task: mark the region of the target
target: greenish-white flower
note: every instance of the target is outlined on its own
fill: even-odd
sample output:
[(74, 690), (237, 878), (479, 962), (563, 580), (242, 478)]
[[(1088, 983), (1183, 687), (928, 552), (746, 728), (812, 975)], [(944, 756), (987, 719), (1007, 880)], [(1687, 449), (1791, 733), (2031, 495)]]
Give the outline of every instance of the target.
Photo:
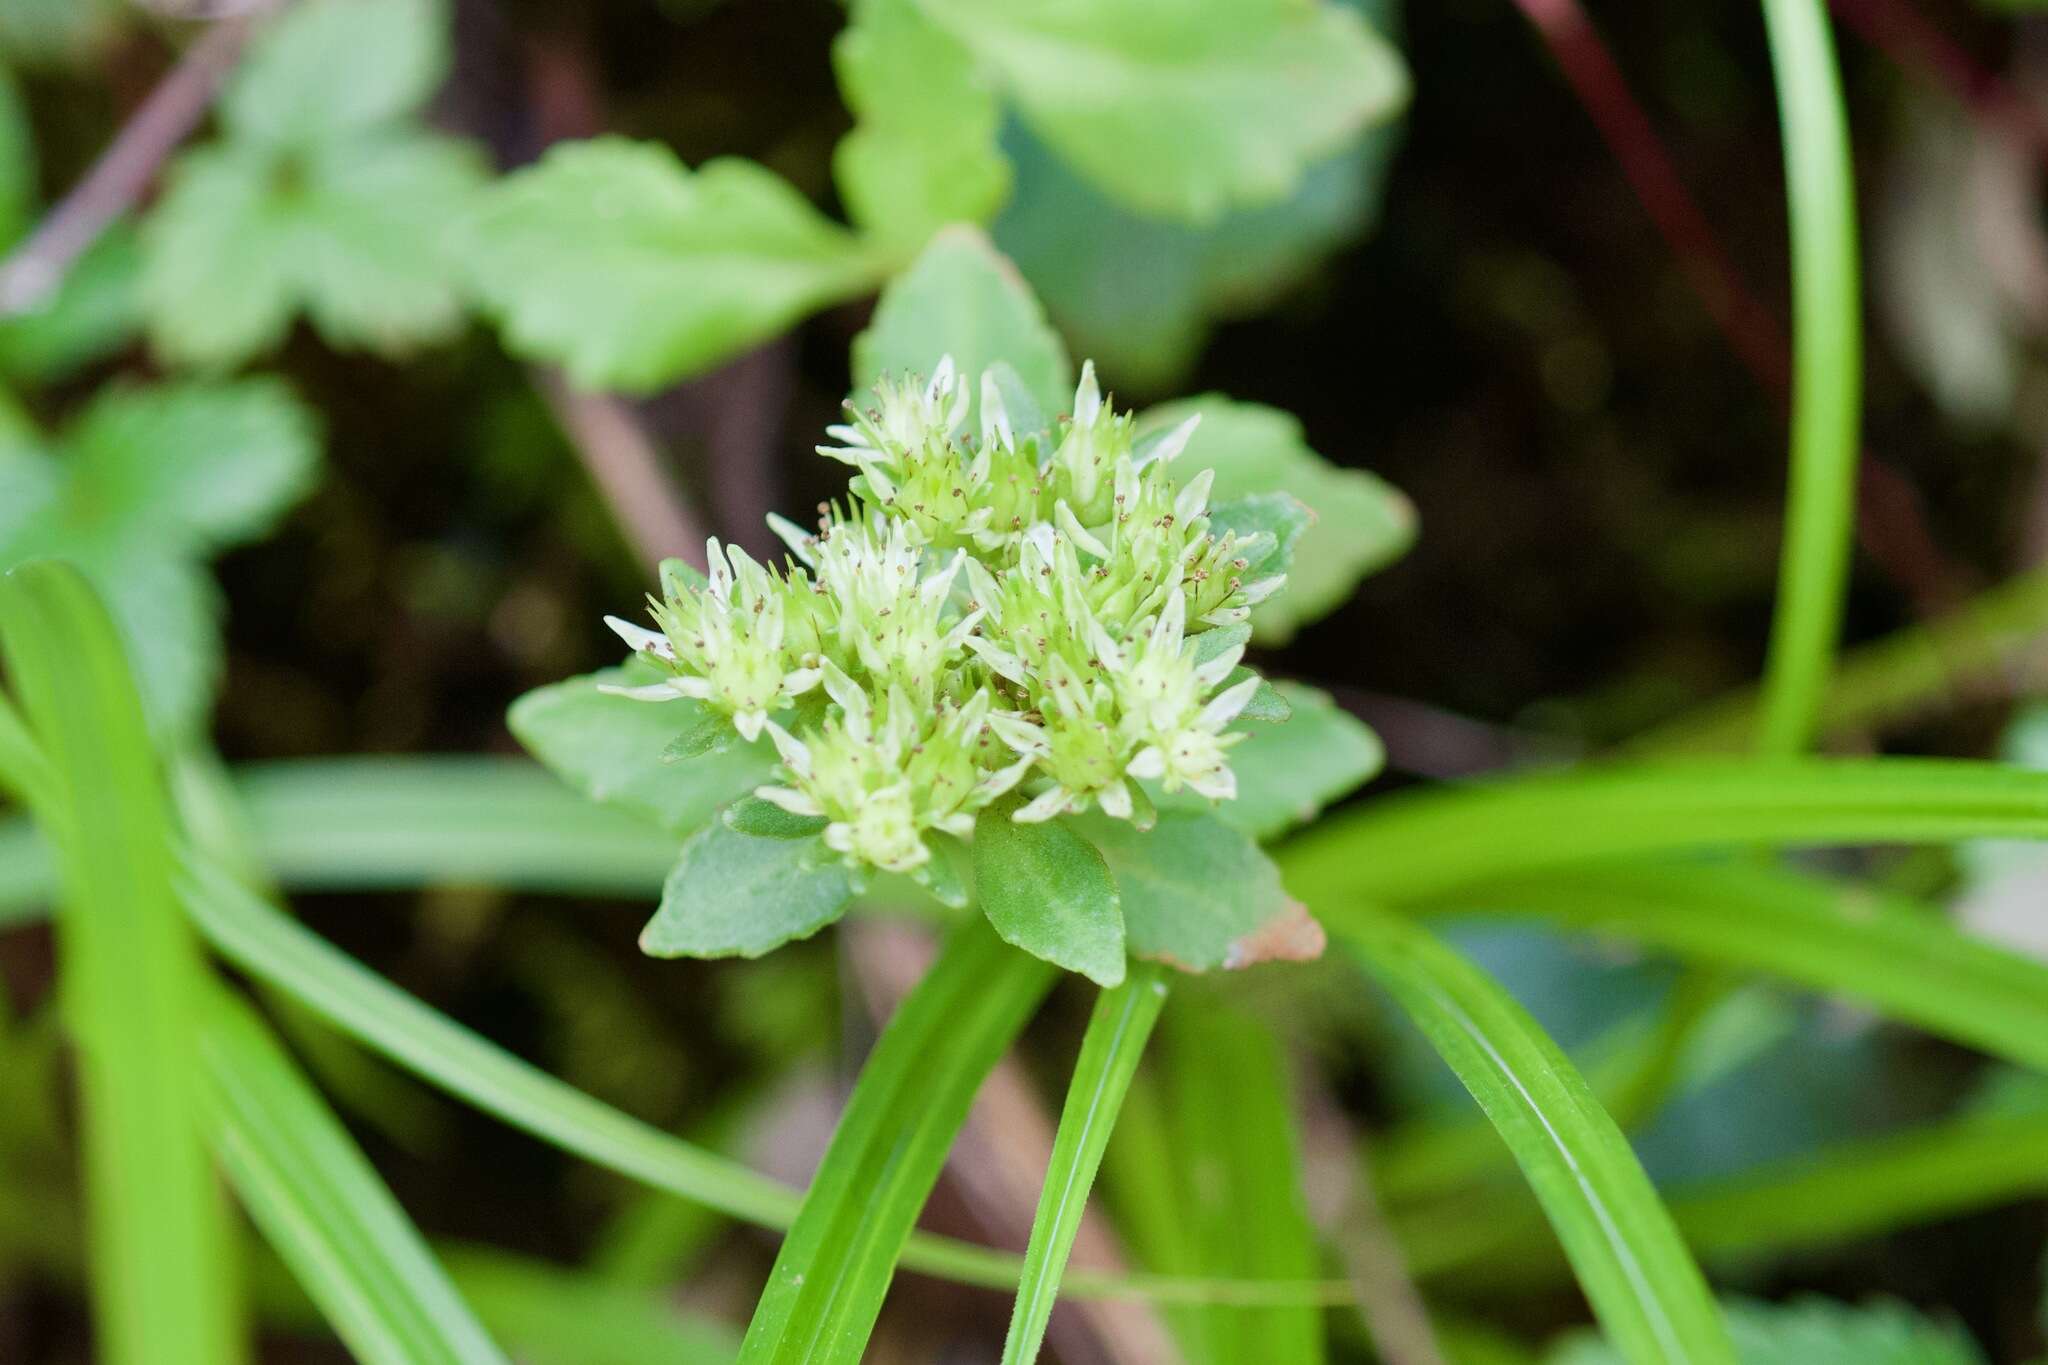
[(1230, 729), (1259, 683), (1253, 675), (1231, 684), (1243, 653), (1244, 615), (1282, 580), (1253, 570), (1273, 554), (1273, 535), (1219, 533), (1210, 527), (1208, 473), (1176, 486), (1170, 468), (1189, 440), (1193, 421), (1139, 444), (1133, 420), (1104, 401), (1091, 364), (1083, 368), (1071, 415), (1048, 432), (1015, 432), (994, 373), (980, 376), (978, 431), (967, 431), (970, 385), (945, 359), (929, 381), (885, 379), (818, 450), (855, 468), (846, 506), (828, 508), (814, 532), (771, 517), (792, 557), (776, 568), (711, 542), (707, 578), (665, 573), (653, 631), (612, 619), (619, 635), (666, 670), (661, 682), (625, 693), (650, 700), (692, 697), (728, 716), (742, 737), (772, 736), (783, 777), (757, 794), (792, 812), (825, 820), (823, 843), (850, 864), (932, 878), (934, 838), (971, 836), (977, 814), (1014, 789), (1025, 794), (1013, 818), (1031, 822), (1092, 808), (1143, 824), (1154, 811), (1147, 788), (1229, 799), (1237, 792), (1228, 752), (1240, 736)]

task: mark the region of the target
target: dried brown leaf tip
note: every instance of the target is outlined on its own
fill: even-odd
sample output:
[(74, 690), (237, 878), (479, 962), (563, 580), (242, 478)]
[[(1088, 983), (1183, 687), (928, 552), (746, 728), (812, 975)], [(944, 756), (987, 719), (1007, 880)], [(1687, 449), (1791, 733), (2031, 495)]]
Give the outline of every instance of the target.
[(1223, 965), (1228, 970), (1235, 970), (1270, 961), (1306, 962), (1317, 960), (1328, 945), (1325, 931), (1300, 902), (1289, 901), (1284, 908), (1253, 931), (1234, 941), (1226, 952)]

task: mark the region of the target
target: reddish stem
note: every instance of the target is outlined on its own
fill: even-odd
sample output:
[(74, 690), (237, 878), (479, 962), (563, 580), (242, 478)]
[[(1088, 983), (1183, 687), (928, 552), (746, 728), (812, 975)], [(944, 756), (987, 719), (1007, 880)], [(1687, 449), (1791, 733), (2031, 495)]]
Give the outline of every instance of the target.
[[(1539, 34), (1693, 288), (1743, 364), (1783, 407), (1789, 391), (1790, 350), (1784, 329), (1732, 263), (1608, 49), (1576, 0), (1513, 0)], [(1936, 612), (1959, 599), (1959, 573), (1948, 564), (1926, 527), (1918, 493), (1896, 468), (1866, 451), (1861, 455), (1857, 526), (1861, 547), (1910, 595), (1921, 612)], [(1847, 0), (1853, 4), (1904, 6), (1905, 0)]]

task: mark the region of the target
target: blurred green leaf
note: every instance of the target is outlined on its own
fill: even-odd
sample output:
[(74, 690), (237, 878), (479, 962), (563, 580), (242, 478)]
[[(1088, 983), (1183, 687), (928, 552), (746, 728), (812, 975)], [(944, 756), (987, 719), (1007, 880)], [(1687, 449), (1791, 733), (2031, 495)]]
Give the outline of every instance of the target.
[(660, 906), (639, 937), (642, 951), (657, 957), (757, 957), (792, 940), (807, 937), (841, 917), (854, 891), (846, 869), (818, 840), (759, 836), (736, 830), (714, 820), (689, 838), (665, 883)]
[(1144, 213), (1211, 222), (1233, 206), (1269, 203), (1293, 192), (1310, 162), (1336, 149), (1363, 127), (1392, 115), (1407, 99), (1407, 78), (1401, 58), (1354, 10), (1331, 4), (1252, 0), (1163, 5), (1132, 0), (1078, 7), (1052, 1), (919, 0), (928, 14), (959, 37), (994, 76), (1034, 131), (1105, 193)]
[(1884, 1014), (2029, 1067), (2048, 1069), (2048, 965), (1966, 936), (1927, 907), (1865, 887), (1841, 884), (1761, 864), (1689, 865), (1582, 869), (1556, 877), (1497, 884), (1469, 892), (1467, 904), (1539, 913), (1574, 930), (1613, 934), (1693, 959), (1768, 973), (1807, 987), (1846, 995)]
[(482, 1247), (443, 1252), (459, 1287), (493, 1331), (512, 1344), (524, 1365), (729, 1365), (737, 1353), (738, 1333), (719, 1322), (682, 1311), (666, 1295), (586, 1273), (568, 1271)]
[(1252, 839), (1215, 815), (1189, 811), (1165, 811), (1150, 832), (1097, 814), (1075, 818), (1074, 827), (1099, 848), (1116, 881), (1130, 953), (1193, 972), (1240, 967), (1271, 959), (1312, 958), (1320, 953), (1323, 933), (1283, 891), (1278, 871)]
[(1005, 941), (1045, 961), (1084, 974), (1103, 987), (1116, 987), (1125, 977), (1124, 929), (1117, 889), (1101, 853), (1063, 820), (1021, 824), (1011, 818), (1018, 803), (1001, 802), (983, 811), (977, 820), (973, 848), (975, 886), (980, 907)]
[(1161, 968), (1141, 965), (1123, 985), (1099, 996), (1083, 1039), (1056, 1132), (1054, 1146), (1031, 1229), (1024, 1270), (1004, 1348), (1003, 1365), (1031, 1365), (1037, 1358), (1062, 1277), (1115, 1121), (1169, 990)]
[(879, 262), (856, 238), (823, 216), (789, 185), (755, 163), (732, 158), (713, 160), (692, 173), (663, 146), (606, 137), (555, 146), (536, 165), (505, 178), (487, 193), (470, 231), (471, 272), (486, 304), (499, 317), (512, 348), (533, 358), (557, 361), (580, 386), (646, 390), (703, 371), (776, 334), (812, 309), (862, 293), (875, 282)]
[(207, 552), (264, 535), (282, 511), (309, 492), (317, 470), (314, 419), (278, 381), (265, 379), (234, 383), (107, 389), (80, 417), (66, 437), (75, 522), (110, 535), (154, 539)]
[(123, 222), (102, 233), (68, 269), (56, 290), (29, 311), (0, 318), (0, 376), (25, 384), (43, 385), (66, 377), (78, 368), (126, 346), (141, 325), (140, 282), (143, 258), (134, 230)]
[[(167, 189), (144, 226), (143, 296), (152, 348), (170, 363), (215, 369), (232, 367), (277, 345), (302, 306), (329, 344), (396, 356), (449, 336), (463, 321), (463, 298), (457, 286), (456, 227), (486, 179), (477, 149), (445, 137), (396, 127), (295, 148), (231, 141), (189, 152), (172, 165)], [(327, 7), (350, 10), (359, 0), (327, 0)]]
[(1497, 984), (1428, 934), (1394, 917), (1372, 913), (1347, 920), (1341, 932), (1373, 977), (1393, 996), (1473, 1095), (1513, 1153), (1560, 1239), (1598, 1319), (1634, 1365), (1702, 1365), (1735, 1361), (1734, 1352), (1704, 1279), (1625, 1139), (1564, 1054)]
[[(1735, 1302), (1725, 1305), (1726, 1320), (1741, 1365), (1983, 1365), (1985, 1357), (1960, 1327), (1928, 1317), (1903, 1304), (1881, 1301), (1852, 1305), (1805, 1297), (1787, 1303)], [(1555, 1346), (1546, 1358), (1546, 1365), (1617, 1365), (1625, 1358), (1592, 1334), (1576, 1334)]]
[(1334, 466), (1307, 446), (1298, 420), (1276, 409), (1210, 395), (1152, 408), (1141, 419), (1141, 432), (1164, 431), (1198, 414), (1201, 420), (1175, 468), (1182, 482), (1204, 468), (1215, 470), (1212, 503), (1272, 492), (1289, 493), (1315, 513), (1288, 566), (1289, 581), (1279, 594), (1254, 609), (1253, 624), (1260, 640), (1283, 644), (1298, 628), (1328, 613), (1349, 597), (1359, 580), (1399, 558), (1411, 546), (1416, 532), (1414, 507), (1399, 491), (1367, 472)]
[(205, 1016), (201, 1046), (213, 1145), (241, 1201), (357, 1360), (370, 1365), (503, 1365), (507, 1358), (490, 1340), (425, 1243), (337, 1118), (250, 1009), (222, 992), (215, 995)]
[(760, 1298), (740, 1354), (741, 1365), (805, 1361), (809, 1365), (858, 1365), (907, 1239), (981, 1082), (1012, 1042), (1055, 979), (1052, 967), (1003, 943), (978, 917), (959, 925), (926, 975), (898, 1007), (867, 1060)]
[[(1074, 394), (1073, 367), (1063, 344), (1020, 276), (977, 229), (958, 227), (940, 232), (912, 266), (884, 289), (869, 326), (855, 340), (851, 357), (855, 390), (864, 391), (883, 375), (907, 372), (929, 375), (942, 357), (950, 354), (960, 372), (977, 380), (984, 369), (1000, 361), (1012, 367), (1045, 418), (1068, 411)], [(979, 403), (978, 382), (970, 387), (975, 405)]]
[(835, 177), (853, 222), (907, 252), (921, 246), (937, 228), (952, 222), (986, 222), (1010, 190), (1011, 171), (996, 142), (1000, 117), (994, 92), (976, 71), (969, 53), (956, 39), (925, 17), (913, 0), (858, 0), (832, 52), (839, 83), (857, 124), (834, 152)]
[(16, 495), (0, 514), (0, 568), (45, 555), (77, 564), (96, 585), (123, 631), (152, 720), (160, 731), (190, 728), (204, 713), (219, 667), (217, 591), (197, 560), (261, 534), (310, 487), (317, 467), (317, 436), (312, 416), (275, 380), (193, 383), (103, 390), (59, 442), (64, 458), (54, 459), (26, 450), (0, 455), (0, 485)]
[(519, 698), (508, 711), (508, 726), (527, 749), (566, 781), (595, 800), (614, 804), (653, 818), (675, 834), (687, 834), (704, 826), (721, 807), (768, 781), (777, 761), (767, 739), (738, 743), (675, 762), (668, 757), (671, 743), (695, 726), (707, 709), (689, 698), (652, 703), (601, 691), (603, 687), (644, 685), (659, 680), (656, 666), (636, 656), (624, 665), (542, 687)]
[(1116, 388), (1158, 393), (1178, 385), (1194, 365), (1214, 321), (1260, 310), (1298, 282), (1324, 255), (1367, 229), (1375, 216), (1397, 139), (1391, 125), (1373, 129), (1344, 150), (1314, 162), (1289, 197), (1267, 206), (1235, 210), (1207, 227), (1131, 213), (1078, 175), (1021, 125), (1012, 124), (1002, 139), (1018, 184), (992, 228), (998, 246), (1014, 259), (1079, 353), (1091, 356)]
[(171, 817), (132, 676), (114, 627), (87, 581), (69, 566), (39, 561), (0, 577), (0, 649), (24, 719), (47, 764), (47, 779), (29, 786), (37, 822), (55, 851), (63, 889), (57, 925), (62, 1008), (77, 1060), (93, 1302), (99, 1358), (111, 1365), (215, 1365), (240, 1358), (232, 1317), (229, 1230), (205, 1153), (200, 1108), (197, 1019), (207, 978), (204, 960), (172, 889)]
[(420, 108), (445, 76), (450, 62), (447, 10), (439, 0), (301, 0), (261, 29), (221, 95), (220, 115), (232, 137), (252, 142), (292, 145), (340, 139), (402, 118)]
[(127, 11), (119, 0), (10, 0), (0, 6), (0, 60), (25, 65), (70, 63), (83, 59), (117, 30)]
[(12, 245), (31, 226), (38, 198), (37, 163), (33, 130), (18, 82), (5, 66), (0, 64), (0, 250)]

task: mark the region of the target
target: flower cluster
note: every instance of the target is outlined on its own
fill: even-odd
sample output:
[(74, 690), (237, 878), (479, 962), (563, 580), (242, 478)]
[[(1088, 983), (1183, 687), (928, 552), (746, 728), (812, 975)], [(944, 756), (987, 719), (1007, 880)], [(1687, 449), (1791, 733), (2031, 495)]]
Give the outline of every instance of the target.
[(662, 665), (663, 680), (627, 693), (648, 700), (690, 697), (724, 715), (746, 740), (768, 733), (780, 757), (784, 779), (756, 793), (792, 813), (825, 820), (824, 841), (850, 864), (927, 876), (934, 836), (970, 834), (977, 814), (1006, 797), (1020, 822), (1091, 808), (1144, 825), (1153, 815), (1145, 784), (1227, 800), (1237, 791), (1227, 752), (1240, 736), (1229, 729), (1260, 683), (1248, 672), (1236, 682), (1250, 608), (1282, 585), (1280, 575), (1253, 576), (1275, 549), (1272, 534), (1212, 529), (1206, 472), (1177, 487), (1168, 470), (1191, 436), (1194, 421), (1142, 442), (1133, 419), (1104, 403), (1091, 366), (1084, 366), (1071, 414), (1046, 431), (1014, 431), (996, 370), (980, 378), (978, 431), (967, 433), (971, 388), (947, 358), (929, 382), (885, 380), (819, 452), (854, 467), (847, 503), (826, 508), (814, 532), (771, 517), (791, 556), (778, 568), (712, 540), (706, 577), (669, 565), (651, 611), (657, 630), (607, 618), (629, 645)]

